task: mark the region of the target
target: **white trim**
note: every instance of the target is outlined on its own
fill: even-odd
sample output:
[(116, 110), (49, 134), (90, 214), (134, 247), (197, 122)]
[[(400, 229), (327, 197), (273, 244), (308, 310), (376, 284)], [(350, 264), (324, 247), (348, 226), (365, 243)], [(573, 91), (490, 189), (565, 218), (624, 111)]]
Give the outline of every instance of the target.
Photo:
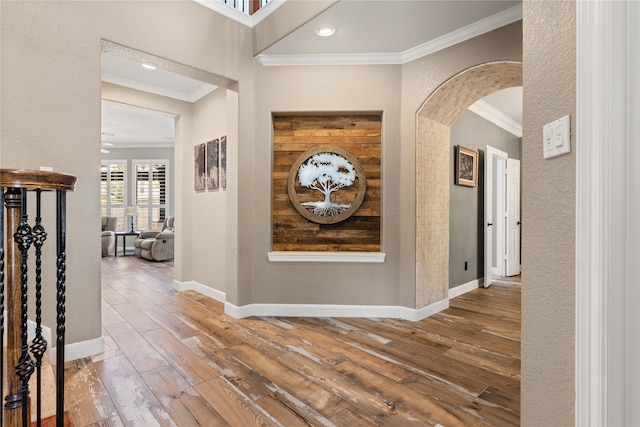
[(226, 293), (210, 287), (195, 281), (190, 281), (180, 282), (174, 279), (173, 284), (174, 289), (180, 291), (193, 290), (204, 295), (209, 297), (217, 301), (224, 303), (226, 302)]
[[(71, 361), (104, 353), (105, 349), (105, 342), (104, 337), (98, 337), (98, 338), (87, 340), (65, 345), (65, 362)], [(57, 351), (56, 347), (52, 347), (50, 354), (50, 363), (54, 366), (56, 363), (56, 357)]]
[(420, 309), (413, 309), (401, 306), (342, 305), (314, 304), (252, 304), (241, 306), (237, 306), (228, 302), (225, 303), (225, 313), (235, 318), (244, 318), (254, 316), (304, 317), (349, 317), (372, 318), (397, 318), (412, 321), (418, 321), (449, 308), (449, 300), (445, 299)]
[[(308, 54), (304, 55), (294, 54), (261, 54), (254, 57), (262, 66), (289, 66), (312, 65), (401, 65), (445, 49), (470, 39), (489, 32), (522, 19), (522, 3), (510, 8), (415, 47), (411, 48), (399, 53), (338, 54)], [(199, 2), (204, 0), (194, 0)]]
[(396, 318), (412, 321), (418, 321), (449, 308), (449, 300), (445, 299), (420, 309), (412, 309), (407, 307), (399, 306), (343, 305), (319, 304), (251, 304), (240, 306), (227, 302), (225, 293), (193, 281), (180, 282), (174, 279), (173, 286), (177, 291), (193, 290), (220, 302), (224, 303), (224, 313), (235, 318), (243, 318), (257, 316), (302, 317), (331, 317)]
[(269, 262), (329, 262), (352, 263), (383, 263), (386, 257), (386, 253), (376, 252), (314, 252), (276, 251), (267, 253)]
[(484, 279), (483, 278), (479, 278), (458, 286), (449, 289), (448, 294), (448, 298), (451, 299), (469, 292), (481, 287), (481, 284)]
[(253, 27), (253, 21), (252, 17), (221, 2), (217, 0), (192, 0), (195, 2), (209, 9), (234, 21), (251, 28)]
[(344, 53), (322, 54), (263, 54), (256, 55), (257, 62), (264, 66), (293, 66), (310, 65), (314, 66), (321, 65), (397, 65), (401, 64), (401, 53)]
[(401, 63), (404, 64), (447, 48), (502, 27), (522, 19), (523, 13), (522, 2), (510, 8), (461, 28), (423, 44), (405, 51), (401, 55)]
[(638, 311), (637, 262), (639, 257), (637, 220), (640, 209), (638, 202), (638, 142), (640, 134), (637, 117), (640, 106), (640, 55), (637, 48), (640, 42), (637, 20), (640, 10), (638, 3), (633, 1), (615, 2), (603, 0), (577, 2), (577, 95), (576, 198), (576, 425), (637, 425), (640, 421), (640, 408), (637, 403), (640, 386), (639, 359), (640, 347), (637, 331)]
[(214, 91), (218, 86), (203, 82), (201, 84), (196, 90), (188, 94), (184, 92), (177, 91), (143, 82), (137, 80), (133, 80), (123, 77), (103, 72), (101, 76), (102, 81), (109, 83), (134, 89), (139, 91), (143, 91), (170, 98), (192, 103), (197, 101), (206, 95)]
[(480, 100), (468, 107), (469, 110), (480, 116), (501, 128), (520, 138), (522, 137), (522, 125), (512, 119), (499, 110), (483, 100)]
[(607, 425), (607, 369), (606, 362), (608, 285), (605, 272), (609, 246), (604, 232), (607, 219), (603, 202), (606, 195), (606, 146), (610, 139), (607, 123), (610, 118), (609, 105), (610, 98), (609, 87), (611, 75), (610, 50), (612, 45), (610, 5), (608, 1), (577, 1), (576, 36), (577, 71), (576, 86), (576, 146), (576, 258), (575, 380), (576, 398), (575, 424), (579, 426)]

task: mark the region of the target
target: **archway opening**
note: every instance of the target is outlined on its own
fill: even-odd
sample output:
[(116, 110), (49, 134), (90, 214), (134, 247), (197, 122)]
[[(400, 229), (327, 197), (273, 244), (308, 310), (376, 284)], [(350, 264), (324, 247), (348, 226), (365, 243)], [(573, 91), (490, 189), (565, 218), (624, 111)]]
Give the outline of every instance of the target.
[(452, 172), (452, 162), (450, 158), (450, 127), (463, 110), (484, 97), (499, 90), (522, 85), (522, 62), (502, 62), (485, 63), (466, 69), (445, 82), (432, 93), (417, 112), (416, 171), (416, 308), (425, 307), (447, 298), (449, 286), (449, 177)]

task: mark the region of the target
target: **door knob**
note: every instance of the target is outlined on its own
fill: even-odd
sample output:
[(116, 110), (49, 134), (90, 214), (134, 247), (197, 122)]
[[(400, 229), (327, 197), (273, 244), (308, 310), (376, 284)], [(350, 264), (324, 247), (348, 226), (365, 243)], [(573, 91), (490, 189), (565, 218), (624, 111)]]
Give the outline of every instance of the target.
[(487, 226), (491, 226), (494, 224), (492, 223), (487, 223)]

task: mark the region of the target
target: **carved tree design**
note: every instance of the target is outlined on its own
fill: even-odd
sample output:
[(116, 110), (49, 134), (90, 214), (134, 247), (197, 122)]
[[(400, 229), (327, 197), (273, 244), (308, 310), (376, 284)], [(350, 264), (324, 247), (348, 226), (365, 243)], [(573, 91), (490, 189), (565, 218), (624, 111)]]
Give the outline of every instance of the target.
[(313, 214), (321, 216), (330, 216), (337, 215), (349, 208), (352, 204), (341, 204), (331, 202), (331, 194), (341, 188), (351, 186), (354, 182), (356, 178), (356, 172), (354, 166), (345, 158), (338, 154), (325, 152), (316, 154), (309, 158), (298, 170), (298, 176), (300, 184), (310, 189), (314, 189), (324, 194), (324, 200), (302, 203), (303, 206), (309, 207)]

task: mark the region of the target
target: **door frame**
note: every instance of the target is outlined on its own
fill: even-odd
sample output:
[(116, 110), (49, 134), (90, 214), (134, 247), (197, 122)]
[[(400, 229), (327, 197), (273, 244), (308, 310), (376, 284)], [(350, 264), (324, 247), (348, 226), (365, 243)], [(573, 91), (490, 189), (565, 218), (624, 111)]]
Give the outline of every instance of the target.
[[(501, 242), (500, 234), (503, 229), (503, 213), (499, 207), (504, 207), (504, 198), (502, 192), (498, 190), (504, 185), (504, 165), (508, 158), (508, 154), (505, 152), (488, 145), (485, 146), (484, 167), (485, 171), (484, 176), (484, 221), (483, 225), (484, 229), (484, 269), (485, 273), (483, 286), (487, 288), (493, 283), (493, 231), (496, 230), (497, 236), (496, 241), (498, 258), (505, 252)], [(498, 163), (498, 171), (493, 171), (493, 156), (503, 161)], [(496, 202), (498, 212), (493, 212), (493, 200), (495, 196)], [(499, 275), (501, 270), (500, 265), (498, 263), (497, 274)], [(493, 184), (494, 177), (497, 181), (495, 186)], [(494, 194), (494, 187), (498, 189)], [(500, 169), (500, 163), (504, 164)]]
[[(640, 15), (640, 4), (636, 2), (612, 2), (605, 0), (577, 1), (576, 20), (577, 63), (576, 96), (577, 119), (576, 170), (576, 336), (575, 351), (576, 425), (620, 425), (640, 420), (640, 408), (634, 399), (640, 391), (640, 339), (634, 332), (640, 317), (636, 305), (640, 297), (637, 285), (635, 260), (640, 259), (640, 227), (637, 220), (640, 216), (640, 203), (635, 195), (640, 191), (640, 173), (632, 165), (640, 164), (640, 150), (634, 145), (640, 138), (640, 125), (636, 118), (640, 111), (640, 53), (637, 48), (640, 44), (640, 31), (631, 19)], [(621, 225), (620, 230), (613, 227), (616, 223)]]

